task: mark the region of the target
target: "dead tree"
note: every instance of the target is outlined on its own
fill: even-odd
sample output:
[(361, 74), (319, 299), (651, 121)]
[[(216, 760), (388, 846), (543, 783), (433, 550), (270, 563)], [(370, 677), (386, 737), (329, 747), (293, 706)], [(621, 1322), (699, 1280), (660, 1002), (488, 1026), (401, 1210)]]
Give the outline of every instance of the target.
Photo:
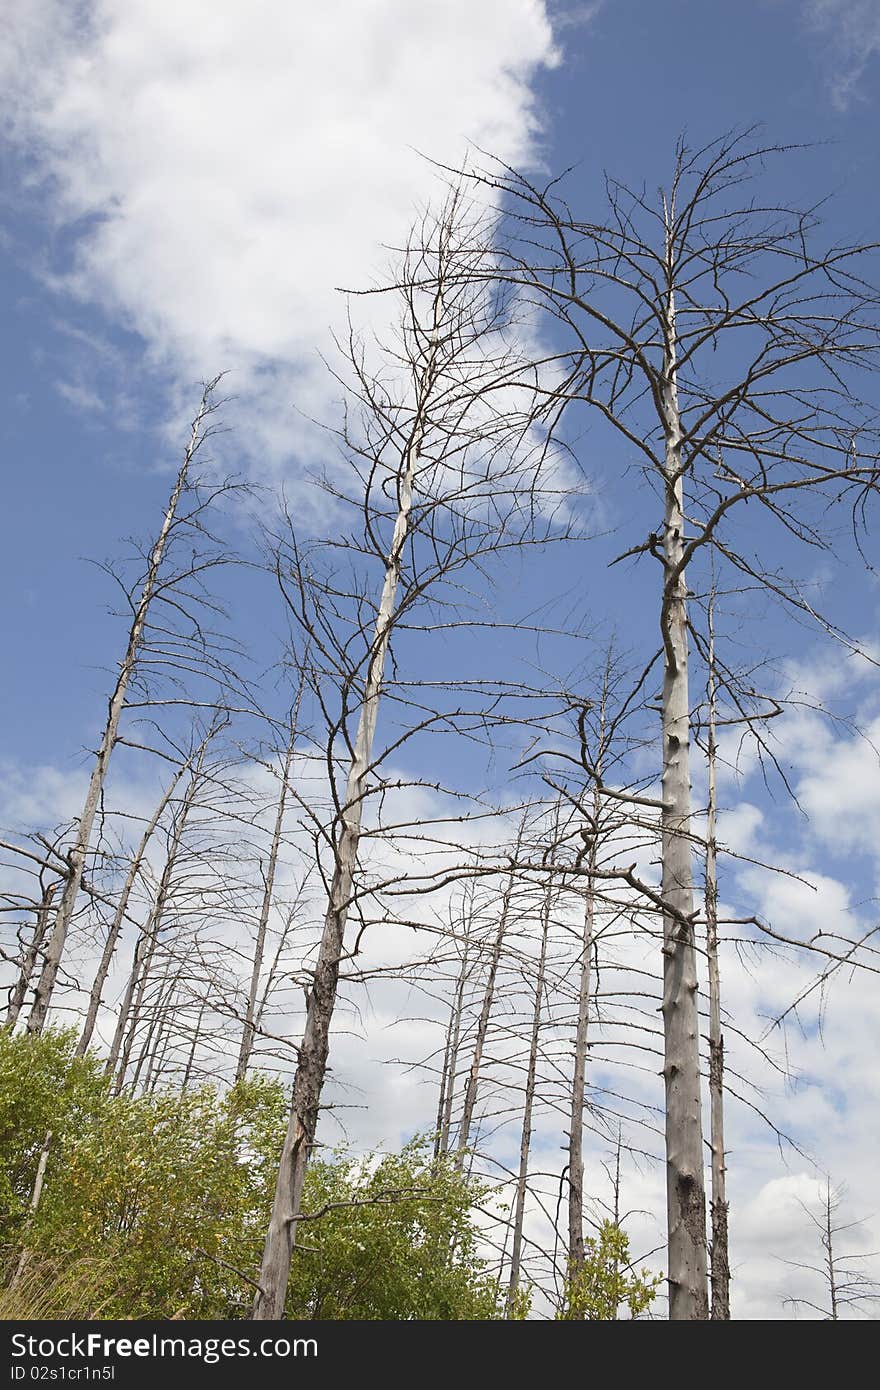
[(842, 1189), (832, 1189), (830, 1179), (826, 1177), (825, 1188), (817, 1211), (800, 1202), (802, 1208), (818, 1234), (823, 1257), (819, 1265), (801, 1261), (786, 1261), (791, 1267), (817, 1276), (825, 1285), (826, 1299), (822, 1304), (803, 1297), (786, 1298), (786, 1303), (797, 1309), (803, 1307), (817, 1313), (824, 1320), (839, 1320), (849, 1312), (858, 1313), (866, 1308), (880, 1303), (880, 1280), (872, 1276), (866, 1265), (872, 1258), (876, 1260), (876, 1252), (847, 1255), (839, 1253), (840, 1237), (861, 1227), (861, 1221), (840, 1222), (837, 1215), (843, 1195)]
[(303, 690), (302, 679), (289, 722), (289, 734), (281, 771), (277, 804), (268, 858), (263, 876), (263, 891), (257, 927), (251, 976), (235, 1076), (235, 1080), (242, 1080), (246, 1074), (254, 1045), (257, 1022), (258, 998), (270, 913), (272, 908), (278, 862), (288, 798), (288, 790), (298, 730), (297, 725)]
[[(360, 488), (355, 496), (346, 495), (330, 473), (322, 482), (342, 510), (358, 518), (356, 534), (304, 551), (294, 536), (282, 547), (278, 573), (290, 610), (310, 645), (310, 665), (324, 673), (312, 679), (312, 697), (321, 706), (330, 732), (327, 759), (335, 810), (331, 831), (317, 830), (320, 845), (330, 857), (326, 907), (293, 1087), (290, 1121), (282, 1154), (253, 1315), (257, 1319), (279, 1318), (283, 1309), (305, 1172), (315, 1138), (351, 902), (363, 896), (356, 888), (366, 806), (382, 788), (377, 768), (389, 750), (398, 750), (414, 730), (453, 727), (469, 717), (460, 704), (445, 712), (427, 709), (397, 676), (394, 713), (406, 721), (404, 731), (390, 730), (383, 750), (376, 742), (391, 639), (412, 629), (418, 607), (450, 606), (454, 583), (504, 548), (527, 544), (554, 524), (539, 500), (544, 437), (534, 435), (533, 393), (511, 395), (522, 360), (515, 367), (503, 330), (509, 306), (495, 293), (486, 295), (469, 273), (485, 245), (485, 228), (475, 224), (455, 193), (439, 217), (428, 217), (413, 239), (399, 284), (394, 288), (401, 311), (396, 350), (385, 352), (385, 370), (370, 370), (363, 348), (352, 337), (348, 352), (360, 422), (356, 433), (349, 415), (341, 437)], [(378, 568), (374, 591), (340, 575), (341, 553), (348, 563), (358, 554)], [(343, 785), (336, 786), (336, 767), (341, 744), (349, 762)]]
[(142, 871), (149, 846), (154, 833), (172, 798), (186, 767), (186, 763), (175, 771), (142, 835), (141, 839), (131, 861), (120, 891), (118, 900), (92, 984), (84, 1025), (78, 1042), (76, 1055), (81, 1056), (87, 1051), (93, 1035), (102, 999), (103, 991), (124, 924), (127, 919), (130, 899), (137, 880)]
[(724, 1140), (724, 1045), (721, 1016), (721, 993), (718, 948), (718, 913), (716, 816), (717, 812), (717, 689), (715, 656), (714, 593), (710, 593), (708, 609), (708, 688), (707, 751), (708, 793), (706, 829), (705, 884), (706, 945), (709, 1006), (709, 1076), (711, 1175), (711, 1237), (710, 1256), (711, 1320), (730, 1320), (730, 1275), (728, 1245), (728, 1205), (726, 1193), (726, 1166)]
[(111, 758), (119, 737), (120, 722), (142, 653), (151, 609), (158, 597), (170, 598), (168, 577), (163, 576), (163, 564), (171, 537), (180, 520), (181, 500), (190, 487), (190, 475), (194, 459), (211, 432), (209, 421), (217, 406), (212, 397), (219, 377), (205, 385), (197, 413), (191, 425), (189, 441), (167, 505), (161, 527), (149, 553), (146, 570), (137, 592), (131, 598), (131, 618), (124, 651), (109, 702), (107, 717), (92, 767), (85, 799), (73, 841), (68, 853), (70, 868), (61, 896), (27, 1025), (29, 1032), (41, 1032), (44, 1026), (74, 913)]
[(512, 1222), (512, 1240), (506, 1314), (509, 1319), (513, 1315), (520, 1283), (525, 1209), (529, 1168), (529, 1163), (542, 1016), (545, 1002), (545, 975), (550, 921), (553, 898), (553, 883), (551, 870), (544, 893), (540, 916), (540, 943), (534, 988), (534, 999), (525, 1087), (519, 1161)]
[(473, 176), (508, 200), (504, 239), (484, 272), (545, 309), (570, 340), (552, 360), (557, 377), (545, 389), (558, 402), (584, 403), (641, 464), (661, 503), (649, 535), (625, 551), (628, 557), (650, 556), (659, 564), (658, 615), (664, 662), (660, 709), (664, 1023), (669, 1311), (673, 1320), (709, 1317), (695, 933), (693, 842), (691, 827), (688, 570), (713, 550), (721, 562), (856, 649), (857, 645), (812, 606), (784, 573), (750, 554), (751, 533), (732, 530), (741, 512), (773, 518), (793, 537), (828, 550), (836, 539), (809, 517), (810, 498), (866, 500), (877, 478), (877, 433), (871, 408), (863, 402), (860, 377), (876, 367), (879, 347), (876, 292), (868, 281), (865, 246), (820, 247), (817, 216), (780, 206), (760, 206), (740, 190), (777, 151), (755, 148), (748, 136), (733, 135), (695, 151), (679, 143), (669, 192), (654, 201), (609, 179), (605, 218), (576, 217), (560, 194), (557, 180), (542, 188), (504, 167)]

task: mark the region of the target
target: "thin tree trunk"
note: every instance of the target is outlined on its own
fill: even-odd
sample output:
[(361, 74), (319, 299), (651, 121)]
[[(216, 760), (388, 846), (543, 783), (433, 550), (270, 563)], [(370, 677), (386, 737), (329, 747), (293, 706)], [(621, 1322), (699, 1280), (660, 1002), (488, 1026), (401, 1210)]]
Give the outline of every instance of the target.
[(592, 805), (592, 822), (588, 829), (587, 878), (580, 970), (569, 1132), (568, 1173), (568, 1243), (569, 1277), (574, 1276), (583, 1265), (585, 1258), (584, 1231), (584, 1188), (583, 1121), (588, 1028), (595, 907), (595, 871), (597, 860), (601, 803), (600, 789), (605, 749), (605, 717), (610, 669), (610, 658), (599, 711), (599, 734), (595, 762), (595, 782)]
[(711, 1320), (730, 1320), (730, 1280), (724, 1137), (724, 1045), (721, 1021), (721, 997), (718, 946), (717, 908), (716, 771), (717, 752), (716, 737), (716, 678), (714, 648), (714, 592), (710, 595), (708, 619), (708, 794), (705, 875), (705, 902), (709, 1004), (709, 1064), (710, 1134), (712, 1190), (711, 1203)]
[(682, 433), (677, 393), (674, 271), (669, 250), (662, 398), (665, 439), (664, 577), (660, 625), (665, 655), (662, 695), (662, 895), (668, 908), (663, 917), (663, 1004), (668, 1247), (669, 1316), (673, 1320), (708, 1319), (705, 1193), (703, 1171), (699, 1029), (694, 928), (692, 849), (690, 839), (691, 795), (689, 756), (689, 717), (687, 591), (683, 562), (685, 540), (681, 462)]
[(447, 1029), (437, 1119), (434, 1153), (435, 1160), (448, 1152), (449, 1138), (460, 1042), (464, 992), (470, 968), (469, 952), (470, 940), (466, 934), (461, 966)]
[(51, 1147), (52, 1131), (48, 1130), (46, 1134), (40, 1154), (22, 1239), (23, 1246), (12, 1281), (13, 1285), (20, 1280), (26, 1269), (30, 1256), (30, 1252), (26, 1244), (30, 1228), (40, 1203), (45, 1179), (45, 1174)]
[(32, 937), (23, 957), (18, 978), (10, 996), (6, 1019), (6, 1023), (10, 1028), (14, 1027), (19, 1017), (42, 945), (47, 933), (52, 900), (61, 880), (57, 880), (45, 887), (37, 912)]
[(152, 836), (172, 796), (185, 769), (185, 763), (173, 776), (143, 834), (126, 876), (91, 989), (89, 1003), (83, 1029), (75, 1051), (77, 1056), (84, 1055), (92, 1038), (102, 998), (103, 990), (125, 920), (130, 898)]
[(191, 781), (177, 818), (154, 902), (146, 923), (138, 939), (109, 1055), (105, 1067), (105, 1073), (110, 1076), (118, 1066), (115, 1087), (117, 1093), (121, 1090), (128, 1065), (150, 967), (155, 951), (165, 909), (170, 892), (171, 880), (181, 846), (184, 831), (193, 802), (196, 786), (208, 740), (201, 745)]
[(167, 506), (161, 529), (150, 553), (146, 575), (130, 626), (126, 648), (109, 704), (108, 714), (98, 750), (92, 768), (89, 783), (74, 842), (68, 856), (70, 869), (59, 904), (53, 930), (27, 1026), (29, 1032), (41, 1032), (44, 1026), (80, 888), (97, 812), (100, 805), (110, 759), (115, 746), (129, 683), (135, 671), (150, 607), (158, 584), (160, 569), (181, 496), (186, 485), (190, 465), (201, 441), (200, 432), (203, 420), (210, 409), (210, 395), (216, 381), (205, 386), (196, 416), (192, 424), (190, 440)]
[(477, 1096), (484, 1049), (494, 1000), (496, 978), (508, 923), (510, 907), (516, 872), (511, 870), (502, 898), (499, 919), (492, 949), (470, 1067), (467, 1080), (457, 1142), (456, 1165), (461, 1172), (470, 1139), (470, 1133)]
[[(568, 1248), (570, 1276), (575, 1274), (583, 1265), (585, 1257), (584, 1234), (584, 1187), (583, 1122), (588, 1024), (591, 981), (591, 958), (593, 947), (594, 909), (594, 887), (592, 878), (588, 877), (584, 916), (573, 1073), (569, 1136), (568, 1193), (568, 1223), (569, 1237)], [(589, 854), (589, 869), (595, 868), (596, 842), (594, 838)]]
[(273, 896), (278, 858), (282, 835), (290, 773), (293, 760), (299, 710), (304, 682), (302, 678), (290, 722), (289, 736), (283, 767), (269, 856), (264, 881), (264, 887), (258, 924), (247, 1005), (235, 1076), (236, 1081), (243, 1079), (246, 1074), (255, 1039), (257, 999), (265, 948), (265, 942)]
[(528, 1065), (525, 1092), (519, 1168), (513, 1216), (513, 1236), (509, 1282), (506, 1306), (506, 1318), (512, 1318), (520, 1280), (523, 1233), (533, 1112), (544, 986), (552, 891), (552, 874), (547, 886), (541, 914), (541, 943), (536, 980)]
[(202, 999), (194, 1028), (191, 1046), (183, 1076), (181, 1090), (185, 1091), (188, 1087), (191, 1077), (201, 1031), (202, 1020), (207, 1003)]
[(398, 506), (366, 674), (364, 693), (341, 816), (341, 829), (317, 962), (307, 1004), (305, 1026), (294, 1079), (290, 1117), (282, 1150), (271, 1216), (264, 1247), (258, 1288), (252, 1315), (254, 1321), (282, 1318), (306, 1169), (313, 1145), (329, 1050), (329, 1038), (338, 985), (338, 977), (359, 846), (367, 778), (372, 765), (374, 738), (387, 653), (393, 624), (404, 549), (409, 534), (414, 484), (425, 429), (424, 408), (433, 380), (442, 314), (440, 292), (435, 296), (430, 353), (419, 386), (420, 395), (413, 426), (398, 477)]

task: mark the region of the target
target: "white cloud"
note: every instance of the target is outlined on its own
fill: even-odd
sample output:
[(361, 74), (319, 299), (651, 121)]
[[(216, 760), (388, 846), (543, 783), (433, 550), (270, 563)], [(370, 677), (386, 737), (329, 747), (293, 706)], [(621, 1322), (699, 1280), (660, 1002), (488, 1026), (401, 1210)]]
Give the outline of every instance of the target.
[(840, 110), (845, 110), (861, 95), (860, 88), (865, 73), (880, 51), (880, 9), (875, 0), (805, 0), (804, 9), (807, 26), (822, 37), (825, 59), (831, 70), (830, 85), (834, 104)]
[(540, 124), (530, 83), (538, 69), (558, 61), (543, 0), (448, 0), (444, 5), (414, 5), (408, 0), (335, 0), (309, 7), (272, 0), (192, 1), (184, 6), (134, 0), (121, 7), (105, 0), (72, 7), (67, 0), (19, 0), (0, 48), (0, 70), (11, 90), (9, 129), (47, 181), (53, 214), (76, 230), (73, 264), (58, 281), (143, 336), (149, 362), (183, 386), (226, 368), (252, 432), (237, 443), (277, 457), (292, 452), (293, 402), (308, 413), (320, 408), (326, 388), (315, 357), (342, 311), (336, 287), (369, 284), (403, 236), (415, 206), (429, 197), (438, 177), (420, 153), (455, 164), (472, 141), (515, 163), (532, 158)]

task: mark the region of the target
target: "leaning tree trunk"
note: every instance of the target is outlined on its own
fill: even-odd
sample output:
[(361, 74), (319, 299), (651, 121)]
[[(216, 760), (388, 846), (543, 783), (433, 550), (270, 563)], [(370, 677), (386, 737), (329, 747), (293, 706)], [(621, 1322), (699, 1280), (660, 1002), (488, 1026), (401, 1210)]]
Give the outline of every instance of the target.
[(251, 978), (235, 1077), (236, 1081), (242, 1080), (246, 1074), (255, 1039), (258, 990), (264, 955), (266, 937), (271, 909), (286, 806), (287, 793), (294, 753), (299, 709), (303, 688), (301, 681), (291, 720), (269, 855), (264, 881), (264, 886), (255, 944)]
[(515, 879), (515, 871), (511, 870), (502, 898), (498, 924), (492, 948), (472, 1056), (465, 1089), (462, 1113), (457, 1139), (456, 1166), (461, 1172), (470, 1139), (470, 1134), (477, 1097), (483, 1056), (495, 994), (495, 984), (508, 923), (512, 895)]
[(669, 1317), (674, 1320), (708, 1319), (705, 1201), (701, 1109), (700, 1047), (694, 931), (694, 898), (690, 827), (691, 807), (687, 600), (683, 555), (685, 545), (682, 471), (682, 432), (677, 393), (675, 304), (671, 256), (669, 252), (664, 361), (661, 386), (665, 449), (664, 571), (661, 622), (664, 657), (662, 697), (662, 796), (663, 996), (664, 1061), (667, 1194)]
[(189, 814), (193, 804), (197, 782), (207, 741), (200, 748), (198, 761), (176, 822), (154, 901), (149, 916), (137, 941), (110, 1051), (105, 1067), (105, 1073), (111, 1076), (116, 1069), (115, 1089), (117, 1093), (121, 1090), (129, 1062), (149, 973), (171, 888), (171, 880), (176, 864)]
[(29, 1032), (41, 1032), (44, 1026), (81, 884), (95, 820), (102, 797), (110, 759), (117, 740), (119, 725), (130, 681), (135, 671), (150, 607), (158, 585), (160, 569), (181, 496), (185, 487), (191, 462), (201, 442), (200, 431), (203, 419), (210, 409), (210, 395), (216, 381), (205, 386), (197, 414), (192, 424), (190, 440), (170, 498), (159, 534), (150, 553), (146, 575), (130, 626), (126, 648), (109, 704), (108, 714), (99, 746), (92, 768), (84, 805), (80, 817), (73, 846), (67, 856), (70, 868), (61, 898), (27, 1027)]
[(552, 890), (552, 875), (547, 886), (541, 914), (541, 941), (536, 980), (528, 1065), (524, 1101), (523, 1123), (521, 1135), (520, 1158), (513, 1217), (513, 1236), (508, 1290), (506, 1304), (506, 1316), (509, 1320), (513, 1316), (520, 1280), (523, 1233), (532, 1125), (543, 1000)]
[(5, 1022), (9, 1028), (13, 1028), (18, 1020), (42, 945), (47, 933), (52, 901), (61, 880), (56, 880), (45, 888), (37, 911), (32, 936), (22, 958), (19, 974), (11, 993)]
[(77, 1056), (84, 1055), (91, 1041), (102, 999), (103, 990), (125, 921), (130, 897), (140, 872), (149, 843), (185, 769), (185, 763), (173, 776), (143, 834), (124, 881), (93, 982), (83, 1029), (75, 1051)]
[(438, 1104), (434, 1146), (435, 1161), (447, 1153), (459, 1052), (464, 994), (470, 967), (469, 954), (470, 939), (466, 934), (460, 970), (447, 1027)]
[(714, 593), (709, 602), (708, 702), (708, 794), (705, 875), (705, 901), (709, 1004), (709, 1071), (711, 1168), (712, 1178), (711, 1221), (712, 1232), (710, 1269), (712, 1298), (711, 1320), (730, 1320), (730, 1280), (724, 1137), (724, 1103), (723, 1099), (724, 1045), (721, 1022), (721, 1002), (717, 916), (716, 764), (717, 758), (716, 731), (716, 677), (714, 647)]
[(392, 630), (404, 550), (409, 535), (415, 478), (425, 431), (424, 408), (435, 374), (443, 301), (435, 297), (431, 347), (420, 384), (415, 417), (398, 476), (398, 507), (366, 673), (363, 699), (340, 819), (341, 826), (316, 967), (306, 1006), (306, 1021), (294, 1079), (289, 1121), (282, 1150), (270, 1221), (264, 1245), (258, 1289), (252, 1313), (254, 1321), (282, 1318), (306, 1170), (316, 1131), (320, 1099), (326, 1073), (331, 1022), (336, 1000), (340, 963), (358, 853), (367, 780), (373, 759), (373, 746), (386, 659)]

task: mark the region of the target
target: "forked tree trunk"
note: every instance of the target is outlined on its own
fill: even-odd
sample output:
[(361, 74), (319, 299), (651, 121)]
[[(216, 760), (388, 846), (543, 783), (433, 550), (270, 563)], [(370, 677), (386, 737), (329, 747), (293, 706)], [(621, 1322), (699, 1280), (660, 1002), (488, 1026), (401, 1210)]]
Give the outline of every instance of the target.
[(705, 900), (709, 1009), (709, 1060), (710, 1138), (712, 1182), (711, 1197), (711, 1226), (712, 1232), (710, 1270), (712, 1299), (711, 1320), (730, 1320), (730, 1278), (728, 1236), (728, 1203), (726, 1197), (726, 1171), (724, 1141), (724, 1044), (722, 1031), (717, 912), (717, 851), (716, 828), (717, 800), (716, 777), (717, 746), (716, 741), (717, 701), (714, 637), (714, 593), (710, 596), (708, 622), (708, 794), (705, 875)]
[(424, 409), (434, 378), (443, 308), (439, 293), (435, 299), (430, 351), (420, 382), (415, 418), (398, 477), (398, 507), (367, 667), (363, 699), (340, 819), (341, 826), (316, 967), (306, 1006), (306, 1021), (294, 1080), (289, 1121), (281, 1155), (271, 1216), (264, 1246), (258, 1289), (252, 1313), (254, 1321), (282, 1318), (306, 1170), (316, 1131), (321, 1094), (326, 1073), (332, 1017), (336, 1000), (340, 964), (355, 872), (384, 671), (394, 618), (404, 549), (409, 535), (414, 483), (425, 431)]
[(147, 571), (130, 627), (125, 651), (109, 704), (108, 715), (92, 768), (85, 800), (68, 860), (70, 868), (64, 887), (27, 1027), (29, 1032), (41, 1032), (44, 1027), (81, 884), (97, 811), (101, 801), (111, 755), (115, 746), (129, 683), (135, 671), (150, 608), (158, 584), (161, 565), (192, 460), (200, 444), (202, 422), (209, 410), (214, 382), (205, 387), (191, 430), (190, 440), (166, 509), (162, 525), (149, 557)]
[(246, 1074), (255, 1039), (258, 991), (264, 956), (266, 936), (273, 898), (275, 880), (284, 820), (288, 787), (293, 759), (299, 710), (303, 688), (302, 680), (291, 718), (287, 747), (283, 767), (269, 856), (264, 879), (264, 886), (255, 944), (251, 978), (235, 1077), (236, 1081), (243, 1079)]
[(92, 986), (84, 1025), (76, 1050), (77, 1057), (84, 1055), (91, 1041), (102, 999), (103, 990), (125, 921), (130, 897), (140, 872), (149, 843), (185, 769), (185, 764), (175, 774), (165, 791), (150, 821), (145, 829), (124, 881)]
[(552, 875), (548, 882), (541, 913), (541, 941), (536, 980), (528, 1064), (524, 1100), (523, 1125), (521, 1135), (520, 1158), (513, 1217), (513, 1233), (509, 1281), (506, 1305), (506, 1316), (509, 1320), (513, 1314), (520, 1282), (524, 1221), (537, 1068), (544, 991), (545, 973), (552, 894)]
[(682, 432), (677, 393), (675, 300), (670, 249), (669, 255), (662, 392), (665, 450), (664, 578), (661, 617), (664, 663), (662, 695), (662, 895), (668, 909), (663, 916), (663, 999), (668, 1245), (669, 1318), (673, 1320), (707, 1319), (709, 1315), (707, 1279), (706, 1224), (700, 1078), (700, 1047), (695, 946), (692, 853), (690, 837), (691, 806), (687, 602), (683, 555), (685, 542), (681, 456)]

